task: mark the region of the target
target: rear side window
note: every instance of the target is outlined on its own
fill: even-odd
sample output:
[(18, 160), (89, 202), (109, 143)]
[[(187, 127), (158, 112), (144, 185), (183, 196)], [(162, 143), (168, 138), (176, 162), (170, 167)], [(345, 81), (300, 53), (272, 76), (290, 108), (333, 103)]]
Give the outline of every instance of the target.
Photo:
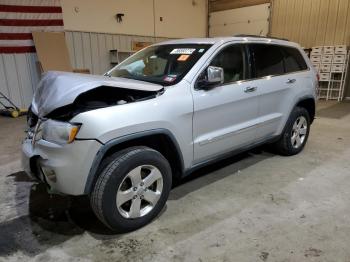
[(272, 75), (279, 75), (284, 74), (284, 56), (280, 47), (275, 45), (255, 44), (251, 44), (249, 47), (254, 60), (255, 68), (255, 76), (256, 78)]
[(285, 72), (288, 73), (300, 71), (305, 70), (307, 69), (307, 65), (304, 59), (300, 53), (298, 49), (290, 47), (281, 47), (283, 51), (285, 58)]

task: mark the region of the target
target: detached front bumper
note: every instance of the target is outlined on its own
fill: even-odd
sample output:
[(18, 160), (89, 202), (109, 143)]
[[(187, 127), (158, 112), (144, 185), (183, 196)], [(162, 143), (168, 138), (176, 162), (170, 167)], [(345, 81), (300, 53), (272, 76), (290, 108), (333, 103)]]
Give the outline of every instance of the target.
[(22, 165), (25, 172), (31, 177), (44, 182), (54, 191), (65, 194), (74, 195), (79, 195), (84, 194), (85, 184), (94, 159), (102, 144), (94, 140), (77, 140), (70, 144), (61, 146), (44, 140), (42, 139), (33, 144), (31, 139), (24, 139), (22, 146)]

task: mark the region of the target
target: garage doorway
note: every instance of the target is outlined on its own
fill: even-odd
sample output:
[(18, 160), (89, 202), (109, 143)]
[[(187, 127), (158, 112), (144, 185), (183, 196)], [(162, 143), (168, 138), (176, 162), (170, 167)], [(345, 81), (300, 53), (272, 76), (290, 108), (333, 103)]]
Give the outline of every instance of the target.
[(238, 34), (246, 34), (266, 36), (269, 31), (270, 3), (263, 4), (257, 5), (220, 11), (210, 13), (209, 22), (209, 37), (226, 36), (232, 36)]

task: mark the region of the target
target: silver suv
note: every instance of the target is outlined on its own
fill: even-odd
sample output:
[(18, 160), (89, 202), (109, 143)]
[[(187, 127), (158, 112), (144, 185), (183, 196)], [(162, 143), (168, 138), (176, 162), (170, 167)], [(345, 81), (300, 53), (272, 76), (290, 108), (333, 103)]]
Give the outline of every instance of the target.
[(315, 113), (317, 76), (307, 57), (298, 44), (278, 39), (247, 36), (238, 37), (175, 40), (153, 45), (133, 55), (102, 76), (55, 72), (48, 72), (40, 83), (32, 102), (28, 119), (28, 134), (23, 143), (23, 167), (28, 174), (45, 183), (51, 191), (72, 195), (89, 195), (92, 208), (101, 221), (114, 230), (121, 232), (131, 231), (147, 224), (158, 214), (166, 203), (173, 180), (185, 176), (198, 168), (231, 155), (269, 142), (282, 155), (293, 155), (299, 153), (305, 145)]

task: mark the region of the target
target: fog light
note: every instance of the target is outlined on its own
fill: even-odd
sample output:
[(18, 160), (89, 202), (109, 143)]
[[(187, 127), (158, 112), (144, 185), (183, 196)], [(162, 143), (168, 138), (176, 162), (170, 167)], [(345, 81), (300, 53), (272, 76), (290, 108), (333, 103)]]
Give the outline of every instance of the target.
[(56, 182), (57, 180), (57, 178), (54, 170), (50, 168), (43, 166), (41, 168), (43, 173), (47, 179), (48, 179), (53, 182)]

